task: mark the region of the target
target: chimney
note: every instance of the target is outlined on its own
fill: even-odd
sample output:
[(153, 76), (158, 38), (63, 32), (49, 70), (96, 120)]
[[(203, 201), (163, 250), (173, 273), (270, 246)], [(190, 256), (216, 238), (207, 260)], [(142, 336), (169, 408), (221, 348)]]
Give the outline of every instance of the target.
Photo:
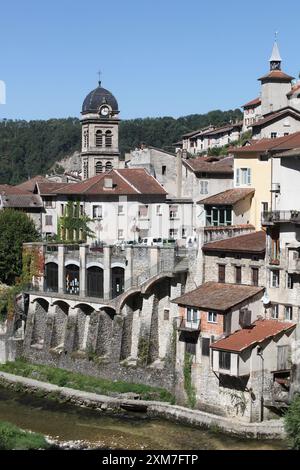
[(112, 177), (105, 177), (104, 180), (104, 188), (107, 189), (113, 189), (113, 181)]

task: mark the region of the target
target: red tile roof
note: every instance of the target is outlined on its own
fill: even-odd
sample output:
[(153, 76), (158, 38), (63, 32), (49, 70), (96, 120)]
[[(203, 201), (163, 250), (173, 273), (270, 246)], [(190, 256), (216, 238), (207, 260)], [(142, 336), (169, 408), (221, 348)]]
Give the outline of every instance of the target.
[(18, 209), (29, 208), (39, 208), (43, 206), (42, 202), (39, 195), (34, 194), (21, 188), (8, 185), (0, 185), (0, 194), (2, 201), (3, 207), (8, 208), (14, 208)]
[(243, 235), (235, 236), (224, 240), (220, 240), (203, 245), (202, 250), (205, 252), (212, 252), (216, 251), (229, 252), (259, 253), (263, 254), (265, 252), (266, 244), (266, 235), (264, 231), (255, 232)]
[[(56, 194), (72, 194), (76, 195), (80, 194), (93, 195), (131, 195), (135, 194), (154, 195), (166, 195), (167, 193), (154, 177), (151, 176), (145, 169), (135, 168), (128, 169), (114, 169), (110, 171), (81, 182), (69, 184), (56, 191)], [(112, 189), (104, 187), (105, 179), (112, 179)]]
[(250, 108), (258, 106), (261, 104), (261, 100), (260, 97), (258, 97), (254, 99), (243, 105), (242, 108)]
[(182, 161), (185, 164), (191, 168), (193, 172), (197, 173), (198, 172), (202, 172), (216, 174), (233, 174), (233, 157), (228, 157), (220, 159), (217, 158), (213, 159), (210, 157), (198, 157), (196, 158), (190, 158)]
[(209, 311), (217, 311), (225, 313), (232, 308), (264, 291), (263, 287), (250, 286), (234, 284), (229, 284), (213, 282), (208, 282), (191, 291), (171, 301), (174, 303), (194, 307)]
[(48, 182), (47, 178), (44, 177), (40, 175), (38, 175), (16, 186), (18, 188), (23, 189), (27, 191), (33, 192), (34, 189), (37, 182)]
[(257, 127), (262, 127), (267, 124), (274, 121), (277, 121), (287, 116), (291, 116), (297, 120), (300, 120), (300, 112), (297, 110), (291, 107), (287, 107), (287, 108), (281, 110), (277, 112), (274, 112), (259, 120), (250, 125), (254, 128)]
[(270, 79), (276, 81), (278, 80), (279, 81), (289, 82), (293, 80), (295, 78), (286, 74), (280, 70), (273, 70), (271, 71), (258, 79), (258, 80), (263, 81)]
[(233, 188), (203, 199), (198, 201), (197, 204), (214, 205), (232, 205), (249, 196), (250, 195), (254, 195), (256, 189), (250, 188)]
[(287, 97), (291, 97), (296, 91), (300, 90), (300, 84), (299, 82), (297, 83), (293, 86), (292, 86), (291, 90), (287, 93)]
[(250, 153), (257, 153), (261, 154), (261, 153), (270, 151), (275, 152), (283, 150), (289, 150), (293, 148), (297, 148), (300, 147), (300, 132), (298, 132), (282, 137), (273, 139), (269, 138), (270, 139), (260, 139), (248, 146), (243, 147), (239, 147), (230, 149), (232, 153), (236, 154), (237, 156)]
[(296, 327), (296, 324), (274, 320), (256, 320), (251, 326), (250, 328), (245, 328), (237, 331), (225, 338), (215, 342), (210, 347), (217, 350), (223, 350), (235, 352), (241, 352), (249, 347), (253, 347), (265, 340), (273, 337), (281, 333), (287, 333)]
[(74, 183), (62, 183), (54, 182), (46, 181), (48, 182), (43, 182), (37, 183), (37, 189), (40, 195), (44, 196), (54, 194), (60, 189), (67, 187)]

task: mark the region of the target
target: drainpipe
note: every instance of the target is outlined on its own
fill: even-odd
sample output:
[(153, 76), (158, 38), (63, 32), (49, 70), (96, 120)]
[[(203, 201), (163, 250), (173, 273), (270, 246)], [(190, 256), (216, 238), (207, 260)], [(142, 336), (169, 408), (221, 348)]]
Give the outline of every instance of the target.
[(260, 402), (261, 406), (260, 415), (260, 421), (263, 421), (264, 419), (264, 361), (263, 352), (261, 348), (259, 347), (257, 350), (257, 355), (260, 356), (261, 360), (261, 395)]

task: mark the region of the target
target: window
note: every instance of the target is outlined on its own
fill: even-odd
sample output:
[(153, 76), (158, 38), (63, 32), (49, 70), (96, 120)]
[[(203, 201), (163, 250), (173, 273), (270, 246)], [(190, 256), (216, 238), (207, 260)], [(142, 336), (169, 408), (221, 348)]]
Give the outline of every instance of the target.
[(120, 215), (124, 214), (124, 206), (122, 205), (118, 205), (118, 215)]
[(220, 206), (216, 207), (212, 206), (206, 206), (206, 226), (225, 226), (232, 225), (232, 208), (229, 206)]
[(162, 175), (166, 175), (166, 167), (164, 164), (162, 167)]
[(87, 128), (85, 131), (84, 129), (83, 138), (84, 144), (84, 148), (88, 148), (89, 146), (89, 133)]
[(95, 205), (97, 206), (93, 206), (93, 216), (94, 220), (96, 218), (102, 218), (102, 206), (100, 205)]
[(167, 320), (165, 321), (169, 320), (169, 309), (164, 309), (164, 320)]
[(208, 194), (208, 181), (201, 181), (199, 182), (200, 184), (200, 194)]
[(236, 266), (235, 269), (235, 280), (236, 284), (241, 284), (242, 282), (242, 270), (241, 266)]
[(100, 161), (98, 161), (95, 166), (95, 171), (96, 175), (99, 174), (101, 174), (103, 170), (102, 162)]
[(53, 200), (51, 199), (46, 199), (45, 202), (45, 207), (48, 208), (52, 208), (53, 206)]
[(292, 313), (292, 306), (285, 306), (285, 320), (290, 321), (291, 321), (293, 316)]
[(207, 319), (208, 317), (208, 323), (217, 323), (217, 313), (213, 312), (208, 312)]
[(124, 236), (124, 230), (123, 229), (119, 229), (118, 232), (118, 239), (122, 239)]
[(222, 264), (219, 264), (218, 267), (218, 282), (221, 283), (225, 283), (225, 278), (226, 266)]
[(236, 186), (245, 185), (251, 185), (251, 169), (249, 168), (237, 168), (236, 173)]
[(101, 130), (97, 130), (95, 136), (95, 141), (96, 147), (102, 147), (103, 143), (103, 137), (102, 132)]
[(199, 324), (199, 312), (197, 309), (189, 307), (187, 307), (186, 312), (186, 327), (188, 328), (197, 329)]
[(186, 233), (187, 229), (184, 227), (182, 227), (182, 234), (181, 235), (184, 240), (186, 237)]
[(259, 268), (251, 268), (252, 285), (257, 286), (259, 285)]
[(277, 132), (271, 132), (271, 137), (272, 139), (277, 137)]
[(172, 205), (174, 206), (169, 206), (169, 217), (170, 219), (174, 219), (177, 218), (178, 214), (178, 206)]
[(219, 351), (219, 369), (230, 370), (231, 364), (231, 354), (228, 352), (223, 351)]
[(64, 215), (64, 204), (61, 204), (61, 215)]
[(261, 203), (262, 209), (262, 211), (263, 213), (268, 212), (268, 202), (263, 202)]
[(139, 210), (138, 212), (139, 218), (146, 218), (148, 215), (148, 206), (146, 205), (141, 205), (140, 207), (139, 205)]
[(202, 352), (202, 356), (210, 356), (210, 338), (202, 338), (201, 343)]
[(112, 162), (106, 162), (105, 169), (106, 172), (110, 171), (111, 169), (112, 171), (113, 165), (112, 167)]
[(270, 273), (270, 287), (277, 288), (279, 287), (280, 283), (279, 270), (271, 270)]
[(287, 273), (287, 288), (289, 289), (293, 289), (294, 285), (294, 279), (292, 274)]
[(83, 164), (83, 175), (84, 179), (87, 179), (89, 174), (88, 167), (88, 161), (84, 161)]
[(45, 225), (52, 225), (52, 215), (46, 215), (45, 218)]
[(178, 236), (178, 229), (171, 228), (170, 230), (169, 228), (169, 238), (174, 239)]
[(156, 215), (162, 215), (161, 211), (161, 207), (162, 206), (158, 205), (156, 207)]
[(196, 354), (196, 343), (194, 342), (185, 342), (185, 352), (189, 354), (194, 355)]
[(112, 147), (112, 132), (109, 130), (108, 129), (105, 133), (105, 146), (108, 147)]
[(279, 317), (279, 305), (277, 304), (273, 304), (271, 308), (271, 317), (274, 319), (278, 319)]

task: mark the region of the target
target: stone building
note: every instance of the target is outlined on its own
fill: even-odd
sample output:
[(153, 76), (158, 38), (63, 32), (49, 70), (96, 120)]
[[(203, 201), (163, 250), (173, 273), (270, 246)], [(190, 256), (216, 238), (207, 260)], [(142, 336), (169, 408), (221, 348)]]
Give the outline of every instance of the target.
[(118, 380), (160, 386), (172, 390), (174, 379), (174, 335), (176, 306), (169, 301), (183, 292), (186, 280), (188, 254), (183, 254), (170, 247), (151, 247), (127, 246), (123, 249), (106, 245), (101, 249), (95, 249), (89, 245), (74, 246), (36, 243), (23, 245), (25, 250), (41, 260), (42, 271), (33, 277), (31, 288), (25, 292), (27, 306), (23, 315), (26, 320), (26, 326), (22, 354), (31, 360), (113, 380)]
[(216, 282), (223, 282), (235, 284), (242, 284), (258, 286), (266, 286), (265, 262), (266, 242), (266, 235), (264, 231), (260, 231), (207, 243), (202, 246), (204, 271), (203, 276), (203, 282), (213, 281)]
[(111, 92), (102, 87), (99, 80), (98, 87), (90, 92), (84, 100), (81, 113), (82, 135), (82, 149), (81, 153), (82, 165), (82, 179), (86, 179), (110, 170), (116, 168), (124, 167), (124, 162), (120, 162), (119, 141), (119, 117), (118, 102)]
[(26, 190), (21, 188), (5, 184), (0, 186), (0, 210), (8, 208), (24, 212), (32, 219), (39, 233), (42, 229), (42, 219), (43, 205), (41, 197)]

